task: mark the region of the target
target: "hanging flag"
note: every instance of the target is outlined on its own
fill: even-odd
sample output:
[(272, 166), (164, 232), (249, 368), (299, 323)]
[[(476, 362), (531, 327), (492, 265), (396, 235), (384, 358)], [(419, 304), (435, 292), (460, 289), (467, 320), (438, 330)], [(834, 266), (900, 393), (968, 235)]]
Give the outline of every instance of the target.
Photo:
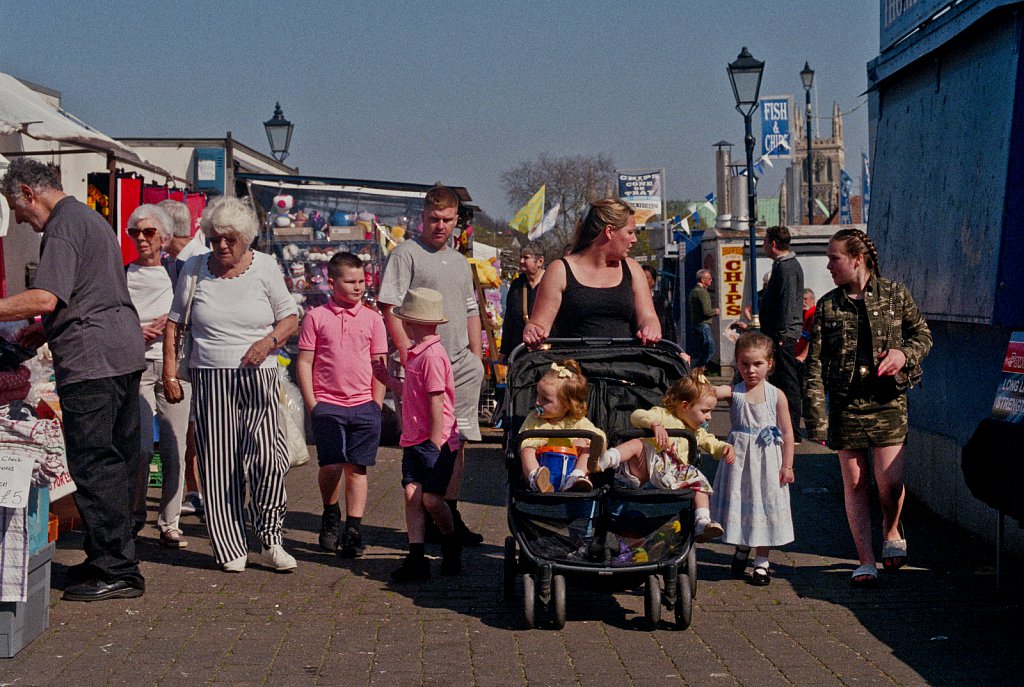
[(769, 156), (765, 155), (758, 161), (765, 163), (769, 168), (773, 168), (773, 164)]
[(764, 175), (764, 167), (760, 161), (754, 165), (753, 170), (754, 168), (755, 177), (759, 177)]
[(717, 203), (717, 199), (715, 193), (713, 192), (704, 197), (706, 201), (702, 207), (706, 207), (717, 216), (717, 211), (715, 205)]
[(554, 228), (560, 209), (560, 204), (557, 204), (548, 211), (539, 225), (529, 231), (528, 236), (529, 240), (534, 240), (539, 238)]
[(538, 225), (542, 220), (544, 210), (545, 194), (546, 185), (542, 185), (529, 201), (520, 209), (509, 223), (509, 226), (521, 233), (527, 233)]
[(844, 169), (840, 169), (840, 224), (852, 224), (852, 217), (850, 201), (850, 194), (852, 186), (852, 180)]
[(689, 224), (686, 218), (681, 218), (679, 225), (683, 232), (688, 236), (690, 236), (690, 229)]
[(869, 162), (867, 154), (862, 152), (862, 222), (867, 224), (869, 220), (870, 192), (870, 179)]

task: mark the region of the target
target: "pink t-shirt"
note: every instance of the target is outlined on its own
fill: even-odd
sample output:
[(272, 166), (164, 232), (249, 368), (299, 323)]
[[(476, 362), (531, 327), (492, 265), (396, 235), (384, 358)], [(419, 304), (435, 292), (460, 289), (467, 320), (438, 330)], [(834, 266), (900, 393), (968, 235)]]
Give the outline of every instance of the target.
[(454, 451), (459, 449), (459, 437), (455, 415), (454, 378), (451, 364), (438, 336), (431, 335), (409, 350), (402, 400), (402, 435), (400, 441), (400, 446), (413, 446), (430, 439), (430, 393), (443, 391), (443, 423), (448, 445)]
[(386, 328), (380, 314), (360, 303), (352, 307), (343, 307), (331, 299), (327, 304), (310, 310), (303, 319), (299, 341), (300, 350), (314, 351), (312, 378), (315, 400), (351, 408), (371, 401), (373, 376), (370, 356), (387, 354)]

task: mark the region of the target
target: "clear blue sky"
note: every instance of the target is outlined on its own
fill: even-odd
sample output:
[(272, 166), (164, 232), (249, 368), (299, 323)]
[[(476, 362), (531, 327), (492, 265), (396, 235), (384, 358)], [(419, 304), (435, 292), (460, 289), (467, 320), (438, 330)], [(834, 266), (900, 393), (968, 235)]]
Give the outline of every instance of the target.
[[(233, 136), (248, 145), (269, 153), (263, 125), (278, 100), (296, 127), (288, 162), (309, 174), (428, 183), (436, 181), (465, 186), (483, 210), (500, 217), (512, 216), (499, 182), (502, 171), (538, 155), (610, 154), (620, 168), (666, 167), (669, 199), (699, 198), (713, 189), (713, 143), (725, 138), (742, 148), (742, 118), (736, 113), (725, 67), (744, 45), (766, 64), (762, 95), (793, 94), (802, 113), (803, 93), (799, 75), (806, 59), (816, 71), (816, 98), (825, 116), (836, 100), (845, 113), (865, 101), (865, 63), (878, 54), (878, 0), (742, 0), (483, 2), (136, 2), (40, 3), (1, 0), (0, 70), (60, 91), (66, 109), (110, 136)], [(867, 105), (851, 113), (844, 122), (849, 172), (859, 180), (859, 152), (867, 148)], [(776, 195), (781, 177), (778, 164), (758, 189), (763, 196)]]

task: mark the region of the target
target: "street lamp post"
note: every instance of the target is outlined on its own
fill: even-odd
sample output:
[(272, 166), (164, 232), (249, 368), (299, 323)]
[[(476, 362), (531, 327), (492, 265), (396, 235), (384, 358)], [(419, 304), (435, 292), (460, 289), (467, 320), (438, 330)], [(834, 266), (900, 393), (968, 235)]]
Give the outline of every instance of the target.
[(743, 47), (736, 60), (728, 64), (727, 68), (736, 103), (736, 110), (744, 117), (748, 203), (750, 283), (752, 326), (755, 330), (760, 327), (758, 310), (756, 263), (757, 251), (756, 228), (756, 195), (753, 171), (753, 152), (755, 140), (752, 133), (752, 115), (758, 105), (758, 98), (764, 66), (764, 62), (754, 59), (746, 47)]
[(805, 66), (800, 74), (805, 92), (806, 116), (807, 174), (808, 196), (807, 202), (808, 208), (808, 224), (813, 225), (813, 213), (814, 209), (813, 192), (813, 177), (814, 171), (812, 153), (812, 122), (811, 93), (814, 77), (814, 72), (805, 60)]
[(272, 118), (264, 122), (265, 128), (273, 155), (280, 163), (287, 157), (294, 124), (288, 120), (284, 118), (282, 108), (277, 101)]

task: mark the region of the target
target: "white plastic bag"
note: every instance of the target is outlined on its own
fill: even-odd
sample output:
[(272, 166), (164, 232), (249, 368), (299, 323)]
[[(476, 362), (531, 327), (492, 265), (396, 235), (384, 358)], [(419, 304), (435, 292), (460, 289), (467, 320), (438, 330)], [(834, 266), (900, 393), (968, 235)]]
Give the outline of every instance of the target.
[(300, 391), (297, 386), (288, 379), (285, 369), (280, 368), (279, 392), (280, 408), (279, 415), (281, 424), (285, 432), (290, 468), (306, 464), (310, 458), (305, 436), (304, 426), (305, 422), (304, 407)]

